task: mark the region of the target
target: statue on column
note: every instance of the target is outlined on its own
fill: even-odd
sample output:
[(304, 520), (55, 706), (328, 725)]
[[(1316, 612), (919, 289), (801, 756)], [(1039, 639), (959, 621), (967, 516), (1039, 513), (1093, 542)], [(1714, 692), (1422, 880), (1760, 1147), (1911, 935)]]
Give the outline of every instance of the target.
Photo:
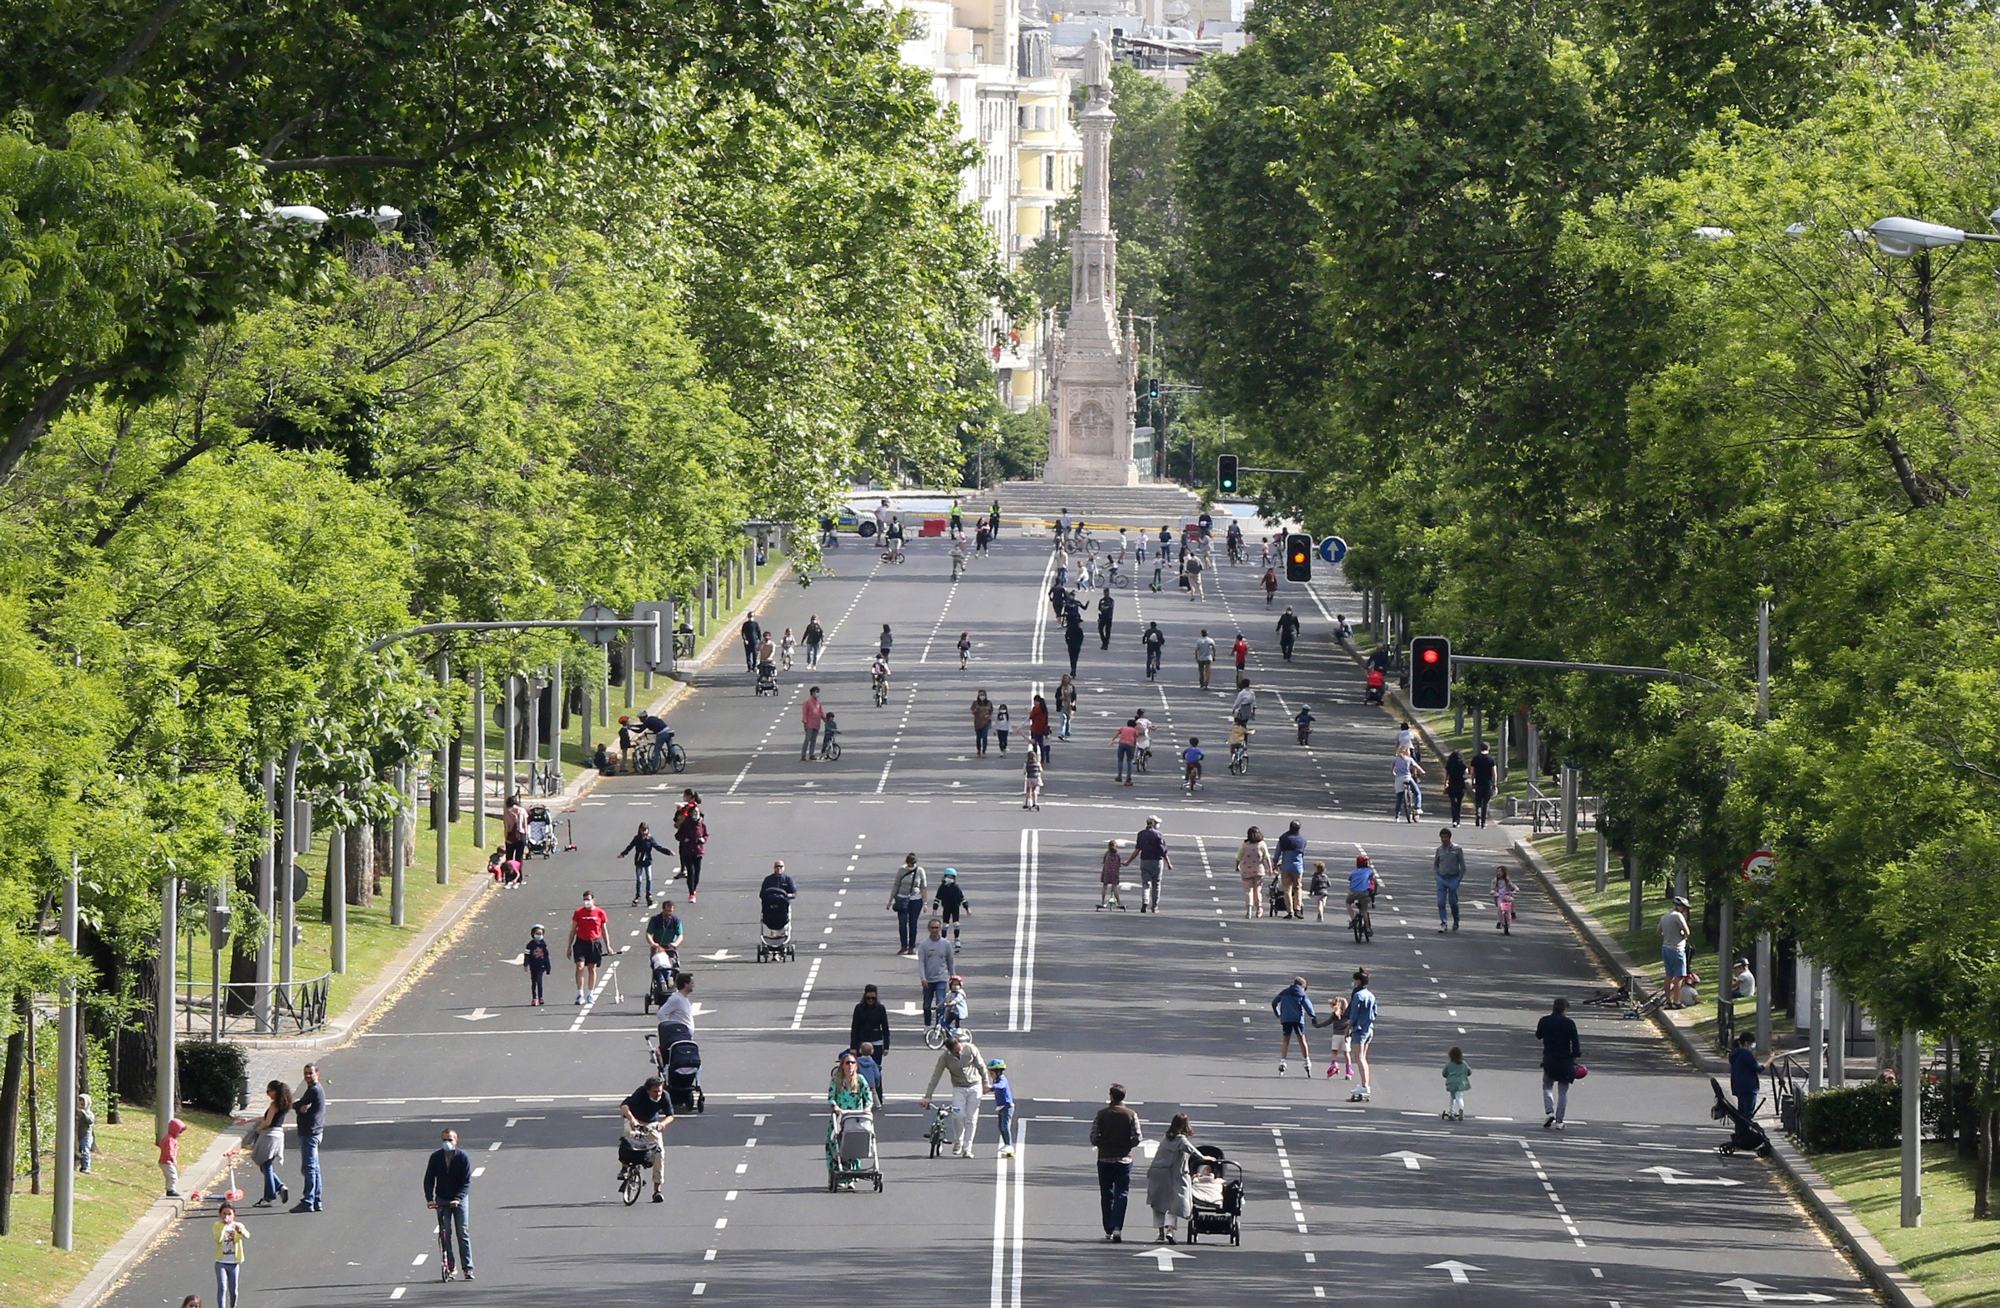
[(1091, 90), (1092, 98), (1109, 97), (1111, 85), (1111, 53), (1100, 32), (1093, 30), (1083, 50), (1083, 81)]

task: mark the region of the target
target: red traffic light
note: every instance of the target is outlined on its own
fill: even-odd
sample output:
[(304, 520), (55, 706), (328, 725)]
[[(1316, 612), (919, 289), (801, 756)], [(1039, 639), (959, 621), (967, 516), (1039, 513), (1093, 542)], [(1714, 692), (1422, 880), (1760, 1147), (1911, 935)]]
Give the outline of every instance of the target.
[(1420, 657), (1422, 661), (1427, 664), (1434, 664), (1438, 662), (1440, 658), (1440, 652), (1435, 648), (1426, 648), (1421, 651)]

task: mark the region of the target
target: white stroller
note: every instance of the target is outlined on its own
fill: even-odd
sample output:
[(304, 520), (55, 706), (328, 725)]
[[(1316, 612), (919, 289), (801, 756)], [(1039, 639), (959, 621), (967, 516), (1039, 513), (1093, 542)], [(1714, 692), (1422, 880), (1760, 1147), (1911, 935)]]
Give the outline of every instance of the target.
[(850, 1110), (835, 1108), (833, 1112), (834, 1147), (828, 1162), (828, 1190), (835, 1191), (842, 1182), (872, 1182), (874, 1190), (879, 1194), (883, 1188), (883, 1178), (880, 1170), (874, 1114), (871, 1109)]

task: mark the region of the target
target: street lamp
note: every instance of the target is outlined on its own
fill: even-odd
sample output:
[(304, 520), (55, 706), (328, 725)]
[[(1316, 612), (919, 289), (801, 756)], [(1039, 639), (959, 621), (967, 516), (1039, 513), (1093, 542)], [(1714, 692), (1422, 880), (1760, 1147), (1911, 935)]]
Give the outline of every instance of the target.
[[(1932, 249), (1958, 246), (1968, 242), (2000, 243), (2000, 235), (1964, 231), (1960, 229), (1910, 218), (1892, 216), (1879, 219), (1867, 229), (1882, 253), (1897, 258), (1911, 258)], [(2000, 210), (1988, 217), (1996, 226), (2000, 226)]]

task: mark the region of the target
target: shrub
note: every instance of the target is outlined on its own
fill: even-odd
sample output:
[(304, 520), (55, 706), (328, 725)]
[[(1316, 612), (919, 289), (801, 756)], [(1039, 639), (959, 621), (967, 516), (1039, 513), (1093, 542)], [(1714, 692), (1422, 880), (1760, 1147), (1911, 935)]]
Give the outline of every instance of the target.
[(247, 1052), (238, 1045), (205, 1041), (184, 1041), (177, 1044), (178, 1083), (182, 1102), (197, 1108), (223, 1114), (230, 1113), (236, 1105), (239, 1088), (247, 1072)]
[(1900, 1139), (1900, 1087), (1892, 1081), (1875, 1081), (1853, 1086), (1827, 1089), (1804, 1099), (1799, 1133), (1808, 1151), (1839, 1152), (1896, 1147)]

